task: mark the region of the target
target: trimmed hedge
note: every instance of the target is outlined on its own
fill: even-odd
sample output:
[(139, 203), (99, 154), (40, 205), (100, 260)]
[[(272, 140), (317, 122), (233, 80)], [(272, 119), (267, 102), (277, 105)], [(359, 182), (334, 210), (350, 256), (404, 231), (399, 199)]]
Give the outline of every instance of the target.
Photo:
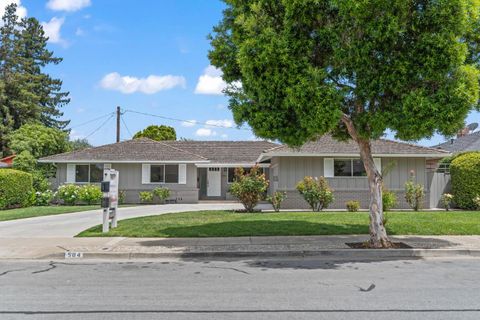
[(473, 199), (480, 194), (480, 152), (471, 152), (469, 153), (465, 153), (455, 157), (452, 161), (450, 167), (452, 189), (456, 206), (463, 209), (474, 209), (475, 205)]
[(6, 209), (16, 207), (29, 206), (31, 200), (33, 188), (33, 182), (32, 175), (28, 173), (12, 169), (0, 169), (0, 209)]

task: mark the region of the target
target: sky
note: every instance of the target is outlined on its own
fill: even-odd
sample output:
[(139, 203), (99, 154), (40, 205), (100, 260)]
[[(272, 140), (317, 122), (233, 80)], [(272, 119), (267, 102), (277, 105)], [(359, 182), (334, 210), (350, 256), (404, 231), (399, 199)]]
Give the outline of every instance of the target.
[[(207, 36), (220, 20), (224, 6), (220, 0), (138, 0), (134, 1), (118, 0), (0, 0), (0, 13), (7, 3), (16, 2), (19, 6), (19, 16), (32, 16), (41, 21), (50, 40), (48, 45), (55, 55), (64, 59), (60, 65), (48, 67), (47, 72), (63, 81), (63, 89), (70, 92), (71, 101), (63, 110), (65, 119), (70, 119), (71, 139), (86, 138), (95, 146), (115, 142), (115, 118), (111, 114), (118, 105), (126, 112), (122, 115), (121, 140), (130, 139), (134, 133), (152, 124), (158, 125), (163, 124), (172, 126), (176, 129), (177, 137), (200, 140), (252, 140), (256, 138), (248, 127), (237, 128), (227, 107), (229, 99), (220, 93), (225, 85), (221, 78), (221, 72), (210, 65), (207, 55), (210, 48)], [(420, 140), (419, 144), (430, 146), (444, 141), (444, 137), (436, 136), (429, 140)], [(476, 112), (470, 115), (466, 122), (480, 122), (480, 114)]]

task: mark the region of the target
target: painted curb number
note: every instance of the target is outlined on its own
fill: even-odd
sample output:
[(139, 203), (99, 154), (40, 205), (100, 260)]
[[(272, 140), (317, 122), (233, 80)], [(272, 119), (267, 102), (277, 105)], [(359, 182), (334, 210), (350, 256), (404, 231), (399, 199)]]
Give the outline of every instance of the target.
[(65, 252), (65, 259), (78, 258), (83, 258), (83, 253), (81, 252)]

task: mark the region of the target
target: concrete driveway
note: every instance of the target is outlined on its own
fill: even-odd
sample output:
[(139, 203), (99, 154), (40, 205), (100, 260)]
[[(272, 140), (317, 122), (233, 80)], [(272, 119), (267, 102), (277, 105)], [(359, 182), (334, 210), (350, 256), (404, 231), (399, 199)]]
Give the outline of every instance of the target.
[[(31, 218), (0, 222), (0, 238), (44, 238), (73, 237), (82, 231), (86, 229), (102, 223), (102, 209), (89, 211)], [(189, 211), (212, 210), (219, 210), (242, 209), (241, 205), (237, 203), (224, 203), (217, 202), (213, 203), (185, 204), (154, 205), (119, 208), (119, 220), (137, 217), (163, 214), (168, 213)], [(263, 206), (269, 207), (267, 204)]]

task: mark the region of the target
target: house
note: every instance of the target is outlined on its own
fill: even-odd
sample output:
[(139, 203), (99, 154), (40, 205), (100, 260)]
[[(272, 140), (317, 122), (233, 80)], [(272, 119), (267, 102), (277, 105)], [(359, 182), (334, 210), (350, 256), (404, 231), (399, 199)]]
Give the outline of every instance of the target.
[[(353, 142), (339, 142), (327, 135), (319, 139), (308, 143), (297, 149), (264, 141), (165, 141), (159, 142), (147, 139), (138, 139), (41, 158), (40, 162), (53, 163), (57, 164), (56, 186), (66, 183), (100, 183), (103, 168), (114, 168), (120, 172), (120, 190), (126, 190), (126, 202), (139, 202), (138, 193), (145, 190), (151, 190), (158, 186), (167, 186), (172, 192), (172, 200), (176, 202), (193, 203), (203, 200), (228, 200), (232, 198), (228, 191), (229, 185), (234, 180), (234, 169), (238, 167), (249, 168), (257, 164), (262, 168), (270, 182), (269, 192), (282, 191), (287, 193), (287, 199), (282, 207), (296, 209), (307, 208), (307, 205), (295, 189), (295, 184), (306, 176), (325, 176), (335, 192), (335, 199), (332, 208), (344, 208), (347, 200), (359, 200), (364, 208), (368, 207), (369, 199), (369, 192), (365, 173), (357, 145)], [(450, 154), (446, 151), (381, 139), (373, 142), (372, 147), (375, 163), (384, 173), (384, 186), (398, 194), (399, 207), (407, 208), (404, 198), (404, 183), (413, 176), (417, 182), (424, 185), (427, 194), (425, 208), (437, 207), (440, 195), (439, 188), (431, 188), (438, 160)]]
[(472, 151), (480, 151), (480, 131), (476, 131), (478, 132), (469, 133), (458, 135), (456, 139), (453, 138), (446, 142), (437, 145), (432, 148), (440, 149), (448, 151), (452, 153), (456, 153)]

